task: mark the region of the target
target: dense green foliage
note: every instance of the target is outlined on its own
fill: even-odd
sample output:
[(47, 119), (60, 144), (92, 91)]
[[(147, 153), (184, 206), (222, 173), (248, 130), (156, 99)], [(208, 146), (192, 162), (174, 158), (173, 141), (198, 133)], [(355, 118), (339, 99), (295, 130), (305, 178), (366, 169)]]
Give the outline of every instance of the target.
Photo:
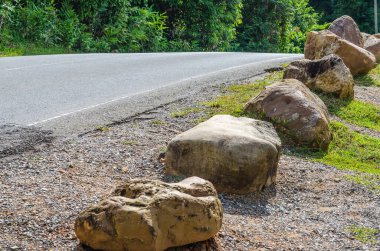
[[(339, 0), (312, 1), (306, 0), (195, 0), (191, 1), (177, 0), (0, 0), (0, 54), (6, 54), (43, 53), (46, 47), (46, 52), (137, 52), (160, 51), (243, 51), (280, 52), (302, 52), (307, 31), (324, 28), (318, 25), (332, 21), (335, 17), (345, 14), (352, 15), (364, 31), (371, 32), (373, 5), (367, 1)], [(317, 13), (313, 7), (321, 13)]]
[(245, 0), (243, 10), (243, 23), (238, 28), (238, 35), (237, 40), (242, 50), (255, 51), (270, 51), (275, 52), (279, 51), (286, 52), (301, 52), (305, 41), (307, 32), (317, 28), (319, 16), (309, 5), (308, 0), (279, 0), (275, 1), (271, 0)]
[(343, 15), (348, 15), (352, 17), (358, 24), (362, 32), (374, 34), (374, 4), (372, 0), (310, 0), (310, 4), (320, 13), (322, 13), (322, 22), (330, 22), (339, 17)]

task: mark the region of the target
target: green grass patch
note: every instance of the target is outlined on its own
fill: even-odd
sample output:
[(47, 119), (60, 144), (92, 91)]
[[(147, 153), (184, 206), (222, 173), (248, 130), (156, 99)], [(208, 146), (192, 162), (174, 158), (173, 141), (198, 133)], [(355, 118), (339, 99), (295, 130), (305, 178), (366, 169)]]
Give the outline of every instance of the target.
[(196, 107), (194, 108), (186, 108), (181, 110), (175, 111), (177, 112), (173, 112), (169, 115), (173, 118), (180, 118), (187, 117), (189, 115), (193, 113), (197, 113), (201, 111), (201, 109)]
[(371, 228), (366, 227), (362, 227), (355, 225), (350, 227), (349, 226), (348, 230), (354, 237), (356, 239), (363, 243), (368, 244), (374, 244), (378, 243), (377, 236), (379, 236), (380, 233), (379, 230)]
[(355, 84), (361, 86), (375, 86), (380, 87), (380, 64), (377, 64), (379, 65), (368, 73), (368, 74), (355, 77)]
[(127, 141), (123, 141), (122, 144), (127, 146), (134, 145), (138, 144), (139, 143), (135, 141), (131, 141), (125, 140)]
[(333, 134), (333, 139), (330, 144), (329, 148), (327, 152), (311, 150), (306, 148), (299, 148), (293, 151), (303, 157), (310, 158), (316, 161), (336, 167), (340, 169), (353, 170), (368, 174), (380, 175), (380, 139), (358, 133), (353, 131), (343, 124), (335, 121), (330, 123), (330, 128)]
[(165, 122), (166, 121), (155, 119), (157, 120), (154, 120), (150, 122), (152, 125), (161, 126), (168, 124)]
[(63, 54), (68, 54), (73, 53), (73, 51), (67, 48), (59, 47), (47, 47), (40, 45), (18, 45), (10, 47), (8, 46), (1, 46), (0, 44), (0, 57), (20, 56), (35, 55), (42, 55)]
[(206, 116), (200, 119), (204, 120), (209, 118), (217, 114), (227, 114), (235, 116), (239, 116), (248, 115), (243, 113), (243, 109), (245, 105), (249, 100), (257, 95), (267, 86), (271, 84), (276, 81), (280, 81), (283, 76), (283, 72), (276, 72), (268, 75), (263, 79), (250, 84), (243, 84), (228, 86), (224, 91), (223, 89), (224, 94), (220, 96), (215, 98), (214, 100), (202, 103), (202, 104), (208, 108), (206, 111)]
[(371, 103), (361, 101), (353, 100), (347, 100), (335, 98), (330, 95), (320, 94), (321, 99), (324, 101), (327, 106), (330, 113), (339, 117), (349, 123), (359, 126), (368, 128), (373, 130), (380, 131), (380, 107), (375, 105)]
[(380, 176), (378, 175), (359, 174), (355, 174), (357, 175), (347, 175), (346, 177), (347, 179), (363, 186), (367, 187), (371, 190), (375, 192), (379, 192), (380, 190)]
[(96, 127), (96, 131), (105, 132), (106, 132), (110, 130), (110, 128), (106, 126), (104, 126), (100, 125)]

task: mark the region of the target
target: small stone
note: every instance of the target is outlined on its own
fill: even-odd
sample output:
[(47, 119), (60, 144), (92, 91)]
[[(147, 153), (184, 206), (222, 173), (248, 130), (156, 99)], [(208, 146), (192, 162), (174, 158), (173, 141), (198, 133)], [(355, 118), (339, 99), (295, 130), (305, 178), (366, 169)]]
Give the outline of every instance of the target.
[(341, 182), (341, 179), (337, 178), (334, 178), (334, 182), (338, 183)]
[(127, 173), (129, 170), (128, 166), (124, 166), (122, 169), (123, 174), (124, 173)]

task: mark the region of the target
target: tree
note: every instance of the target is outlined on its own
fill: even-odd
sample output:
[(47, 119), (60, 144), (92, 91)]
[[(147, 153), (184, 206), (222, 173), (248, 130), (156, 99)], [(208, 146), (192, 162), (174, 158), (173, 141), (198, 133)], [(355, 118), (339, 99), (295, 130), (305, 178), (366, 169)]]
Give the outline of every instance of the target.
[(319, 12), (323, 13), (322, 21), (327, 22), (331, 22), (335, 19), (343, 15), (348, 15), (352, 17), (358, 24), (361, 31), (368, 33), (374, 33), (373, 16), (374, 11), (373, 0), (317, 0), (311, 0), (311, 5), (316, 8)]
[(309, 5), (308, 0), (245, 0), (243, 6), (243, 22), (238, 28), (238, 37), (237, 42), (242, 50), (253, 51), (282, 52), (301, 52), (305, 41), (306, 33), (311, 30), (318, 23), (319, 15)]
[(195, 0), (191, 1), (181, 0), (150, 0), (148, 1), (138, 1), (142, 4), (151, 6), (160, 13), (164, 13), (167, 17), (167, 27), (166, 34), (168, 39), (173, 45), (186, 46), (190, 49), (203, 50), (207, 51), (214, 50), (225, 50), (229, 49), (231, 41), (235, 38), (236, 32), (236, 27), (241, 21), (241, 10), (242, 4), (241, 0)]

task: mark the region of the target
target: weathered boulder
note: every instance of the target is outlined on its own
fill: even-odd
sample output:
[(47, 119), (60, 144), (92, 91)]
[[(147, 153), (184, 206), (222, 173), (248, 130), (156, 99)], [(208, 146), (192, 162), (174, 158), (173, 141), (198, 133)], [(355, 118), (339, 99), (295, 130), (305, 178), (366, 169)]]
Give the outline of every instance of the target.
[(335, 54), (342, 58), (345, 64), (350, 70), (353, 76), (367, 73), (376, 66), (376, 59), (374, 55), (366, 50), (351, 43), (346, 40), (340, 38), (332, 32), (325, 30), (326, 31), (316, 32), (315, 31), (308, 33), (304, 54), (306, 59), (314, 60), (323, 58), (323, 57), (331, 54)]
[(178, 183), (170, 184), (159, 181), (145, 180), (132, 180), (125, 185), (117, 188), (110, 198), (105, 200), (81, 213), (75, 223), (75, 232), (81, 243), (97, 250), (127, 251), (160, 251), (171, 247), (175, 247), (206, 240), (212, 237), (220, 230), (222, 223), (222, 206), (215, 189), (211, 183), (200, 178), (192, 177)]
[(373, 36), (373, 35), (362, 32), (361, 31), (361, 35), (363, 39), (364, 45), (366, 41), (369, 37)]
[(321, 99), (310, 91), (303, 83), (295, 79), (286, 79), (281, 82), (277, 82), (267, 87), (257, 96), (249, 101), (245, 107), (245, 111), (258, 113), (262, 114), (269, 119), (298, 143), (304, 145), (326, 149), (331, 141), (331, 134), (329, 128), (329, 121), (327, 108)]
[(212, 182), (218, 191), (230, 193), (243, 194), (259, 191), (275, 182), (280, 152), (281, 142), (276, 132), (271, 124), (267, 122), (246, 118), (238, 118), (227, 115), (218, 115), (177, 136), (169, 143), (165, 159), (167, 173), (175, 175), (198, 176), (208, 180)]
[(354, 95), (354, 81), (349, 69), (346, 66), (341, 58), (333, 54), (318, 60), (310, 60), (306, 59), (292, 62), (286, 68), (284, 72), (284, 79), (296, 79), (300, 81), (310, 88), (333, 94), (342, 98), (352, 98)]
[(359, 28), (355, 21), (349, 16), (345, 15), (337, 19), (332, 22), (329, 28), (330, 31), (340, 37), (360, 47), (364, 47), (364, 40), (362, 36)]
[(364, 45), (364, 49), (365, 49), (370, 52), (375, 56), (377, 61), (379, 61), (380, 59), (380, 39), (375, 37), (376, 36), (369, 36), (366, 40)]

